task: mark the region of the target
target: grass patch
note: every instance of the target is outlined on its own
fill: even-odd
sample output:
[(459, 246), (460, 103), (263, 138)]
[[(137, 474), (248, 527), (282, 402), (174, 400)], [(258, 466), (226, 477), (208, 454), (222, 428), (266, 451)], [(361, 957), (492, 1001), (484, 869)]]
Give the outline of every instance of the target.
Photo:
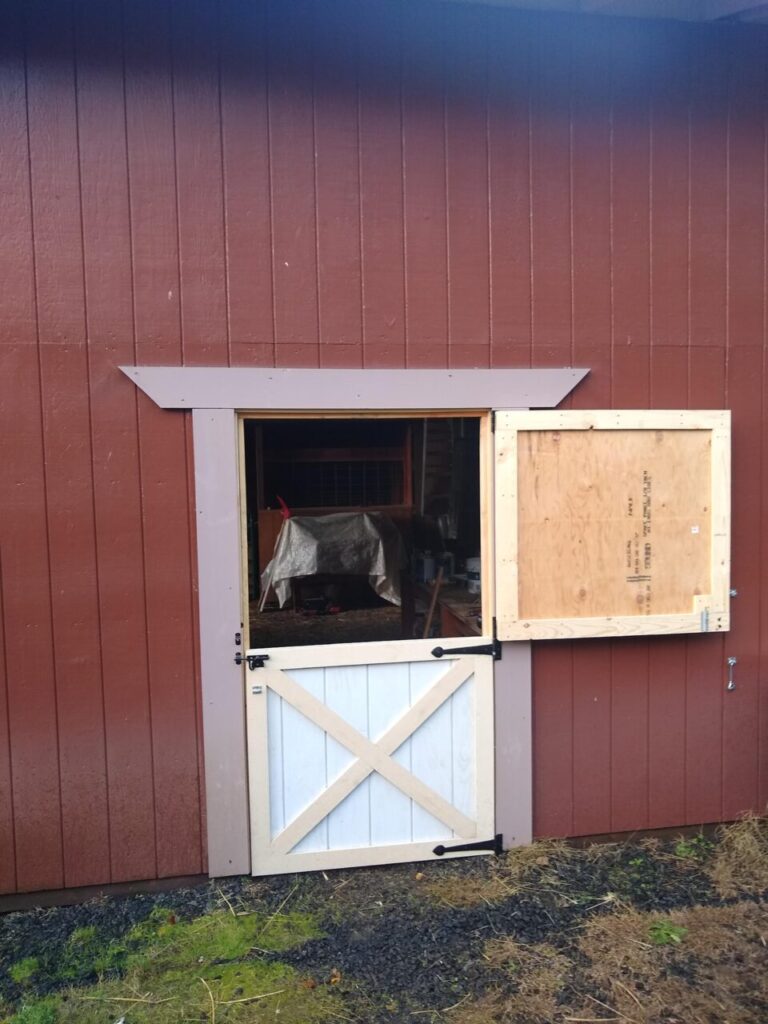
[(545, 885), (559, 884), (557, 867), (578, 855), (578, 851), (563, 840), (538, 840), (527, 846), (518, 847), (508, 851), (500, 860), (499, 869), (502, 875), (512, 887), (522, 887), (532, 884)]
[(39, 960), (35, 957), (27, 957), (13, 964), (9, 969), (9, 974), (12, 980), (18, 985), (23, 987), (32, 983), (39, 970)]
[(768, 891), (768, 816), (747, 815), (738, 821), (719, 830), (713, 853), (705, 868), (719, 894), (725, 898), (743, 894), (758, 894)]
[(55, 998), (47, 998), (29, 1006), (25, 1006), (12, 1018), (13, 1024), (56, 1024), (57, 1020), (55, 1002)]
[[(586, 925), (577, 949), (591, 962), (586, 973), (615, 1015), (638, 1024), (651, 1024), (671, 1020), (686, 1024), (712, 1024), (726, 1021), (730, 1024), (751, 1024), (768, 1019), (768, 977), (765, 972), (768, 919), (763, 906), (748, 903), (690, 908), (665, 915), (627, 911), (592, 918)], [(574, 1016), (595, 1016), (595, 1001), (583, 1006)]]
[(554, 840), (540, 840), (528, 846), (518, 847), (491, 861), (485, 874), (471, 877), (445, 872), (427, 880), (423, 886), (423, 891), (432, 898), (455, 908), (474, 906), (484, 903), (495, 904), (521, 892), (557, 888), (562, 882), (557, 868), (576, 854), (575, 850), (562, 841)]
[(550, 1024), (558, 1014), (563, 990), (567, 982), (572, 966), (569, 958), (549, 944), (523, 944), (508, 936), (500, 939), (495, 939), (486, 944), (485, 955), (491, 967), (505, 971), (514, 981), (517, 991), (501, 1004), (497, 995), (486, 1007), (486, 1013), (495, 1003), (497, 1013), (503, 1011), (505, 1019), (533, 1024)]
[(677, 841), (674, 847), (674, 854), (679, 860), (698, 862), (705, 862), (711, 857), (714, 847), (714, 843), (703, 835), (699, 835), (688, 838), (682, 838)]
[(121, 947), (114, 943), (105, 943), (94, 926), (76, 928), (70, 936), (56, 969), (55, 976), (61, 980), (74, 981), (93, 974), (100, 975), (120, 966)]
[(126, 970), (132, 970), (149, 958), (157, 969), (167, 969), (179, 963), (206, 963), (210, 961), (230, 961), (244, 957), (254, 948), (264, 951), (280, 952), (320, 935), (314, 917), (306, 913), (292, 912), (269, 916), (262, 913), (235, 914), (222, 909), (186, 922), (179, 922), (174, 914), (158, 910), (129, 932), (123, 941), (110, 944), (108, 958)]
[(452, 908), (462, 908), (474, 906), (484, 902), (489, 903), (499, 902), (513, 895), (513, 889), (495, 872), (485, 877), (469, 878), (451, 875), (447, 873), (426, 882), (423, 887), (425, 894), (435, 900)]
[(308, 875), (294, 880), (234, 880), (186, 903), (183, 891), (141, 905), (144, 918), (118, 904), (98, 903), (66, 916), (64, 911), (8, 920), (1, 956), (0, 1024), (142, 1024), (310, 1024), (335, 1019), (371, 1024), (568, 1024), (613, 1020), (618, 1024), (762, 1024), (768, 1020), (768, 901), (768, 820), (750, 816), (708, 838), (699, 836), (575, 847), (561, 842), (540, 842), (491, 859)]
[[(259, 954), (280, 953), (320, 934), (315, 918), (307, 913), (235, 913), (223, 909), (186, 921), (180, 921), (172, 911), (156, 910), (119, 940), (101, 942), (95, 928), (77, 928), (70, 937), (58, 968), (57, 978), (65, 981), (96, 973), (100, 979), (94, 983), (75, 985), (42, 999), (27, 999), (6, 1022), (10, 1024), (104, 1024), (124, 1017), (132, 1024), (173, 1024), (181, 1020), (242, 1024), (278, 1019), (287, 1024), (321, 1021), (328, 1017), (331, 997), (325, 989), (307, 986), (292, 968), (273, 959), (259, 959)], [(31, 978), (38, 967), (21, 960), (15, 967), (17, 984), (25, 975)]]
[(591, 917), (567, 947), (556, 948), (550, 944), (523, 944), (508, 936), (487, 942), (484, 956), (490, 968), (504, 975), (508, 984), (498, 983), (496, 991), (462, 1007), (463, 1019), (490, 1024), (565, 1024), (588, 1021), (620, 1021), (626, 1024), (761, 1024), (768, 1019), (768, 974), (765, 969), (768, 938), (768, 917), (765, 906), (748, 901), (733, 904), (690, 908), (665, 914), (624, 909)]
[(648, 934), (651, 941), (656, 945), (669, 945), (674, 943), (678, 944), (682, 942), (688, 933), (688, 929), (669, 920), (661, 919), (653, 921), (648, 930)]
[[(258, 1022), (279, 1020), (287, 1024), (308, 1024), (325, 1020), (329, 1015), (331, 997), (326, 990), (306, 988), (295, 971), (283, 964), (252, 961), (243, 963), (212, 966), (186, 965), (159, 971), (151, 964), (136, 968), (122, 979), (67, 991), (44, 1001), (45, 1012), (54, 1011), (50, 1024), (102, 1024), (124, 1017), (132, 1024), (173, 1024), (185, 1020), (224, 1024), (254, 1024)], [(31, 1004), (11, 1019), (11, 1024), (38, 1024), (35, 1014), (40, 1008)], [(49, 1024), (44, 1016), (39, 1024)]]

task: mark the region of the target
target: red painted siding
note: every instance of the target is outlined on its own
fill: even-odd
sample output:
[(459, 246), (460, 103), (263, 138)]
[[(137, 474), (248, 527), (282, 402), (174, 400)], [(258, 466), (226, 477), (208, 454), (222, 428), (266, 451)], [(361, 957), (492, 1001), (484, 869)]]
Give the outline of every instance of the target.
[[(768, 568), (768, 450), (765, 445), (767, 32), (763, 29), (560, 16), (421, 2), (146, 0), (18, 1), (0, 5), (0, 281), (0, 617), (0, 892), (193, 873), (204, 869), (190, 427), (185, 415), (159, 411), (115, 370), (120, 363), (317, 366), (590, 366), (593, 373), (569, 401), (576, 407), (731, 407), (734, 414), (734, 626), (727, 637), (537, 645), (535, 652), (535, 832), (581, 834), (725, 819), (768, 800), (768, 615), (760, 587)], [(738, 655), (737, 691), (724, 693), (726, 655)]]

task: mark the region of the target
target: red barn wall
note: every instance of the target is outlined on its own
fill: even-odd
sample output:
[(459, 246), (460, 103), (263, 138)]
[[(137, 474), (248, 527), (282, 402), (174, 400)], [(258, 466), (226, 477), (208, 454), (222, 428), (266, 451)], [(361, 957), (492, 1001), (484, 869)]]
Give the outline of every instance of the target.
[[(190, 422), (185, 414), (160, 411), (115, 369), (120, 364), (400, 367), (587, 366), (593, 371), (572, 397), (574, 407), (730, 407), (734, 415), (733, 630), (726, 636), (535, 645), (535, 831), (539, 834), (584, 834), (726, 819), (768, 800), (768, 602), (760, 598), (768, 562), (768, 474), (765, 426), (767, 34), (764, 29), (533, 14), (454, 4), (201, 0), (16, 0), (0, 5), (0, 410), (0, 616), (0, 891), (32, 890), (204, 871)], [(738, 655), (737, 691), (726, 695), (724, 661)]]

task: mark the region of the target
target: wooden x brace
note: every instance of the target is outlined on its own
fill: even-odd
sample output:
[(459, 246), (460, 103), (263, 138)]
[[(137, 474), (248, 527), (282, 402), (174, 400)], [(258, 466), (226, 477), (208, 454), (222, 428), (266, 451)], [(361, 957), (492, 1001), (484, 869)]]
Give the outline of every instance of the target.
[(474, 838), (477, 833), (476, 823), (390, 757), (474, 672), (473, 662), (463, 659), (457, 662), (375, 743), (370, 740), (302, 687), (283, 671), (265, 668), (262, 678), (272, 690), (358, 758), (314, 801), (273, 840), (272, 849), (274, 853), (288, 853), (374, 770), (462, 838)]

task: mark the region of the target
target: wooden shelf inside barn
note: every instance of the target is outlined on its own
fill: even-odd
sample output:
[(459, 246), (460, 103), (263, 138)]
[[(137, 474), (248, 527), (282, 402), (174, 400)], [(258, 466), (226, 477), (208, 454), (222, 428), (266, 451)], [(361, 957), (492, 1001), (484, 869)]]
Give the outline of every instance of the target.
[(728, 412), (651, 411), (498, 413), (496, 435), (496, 510), (499, 636), (503, 639), (541, 639), (721, 631), (728, 630), (730, 525), (730, 421)]

